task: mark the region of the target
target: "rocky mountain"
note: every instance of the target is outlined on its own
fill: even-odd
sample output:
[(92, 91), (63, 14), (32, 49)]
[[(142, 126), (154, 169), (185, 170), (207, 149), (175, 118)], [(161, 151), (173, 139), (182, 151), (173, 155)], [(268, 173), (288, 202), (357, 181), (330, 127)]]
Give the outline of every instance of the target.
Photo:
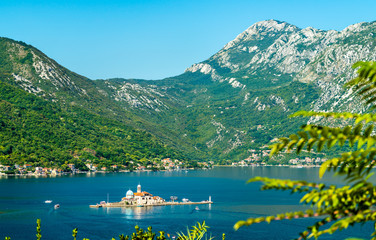
[(152, 133), (168, 145), (197, 159), (244, 159), (255, 149), (259, 149), (274, 138), (289, 133), (307, 121), (303, 119), (289, 119), (289, 115), (298, 110), (333, 111), (365, 111), (359, 100), (355, 99), (351, 92), (344, 92), (343, 83), (355, 76), (351, 65), (358, 61), (376, 60), (376, 22), (354, 24), (341, 31), (325, 31), (312, 28), (301, 29), (288, 23), (274, 20), (269, 20), (256, 23), (239, 35), (206, 61), (192, 65), (181, 75), (157, 81), (114, 79), (92, 81), (67, 70), (37, 50), (28, 45), (6, 39), (1, 40), (0, 45), (2, 80), (45, 99), (59, 103), (63, 106), (76, 105), (97, 114)]
[[(158, 139), (136, 125), (143, 120), (119, 107), (110, 100), (102, 89), (96, 86), (95, 82), (72, 72), (61, 66), (38, 50), (33, 47), (22, 42), (17, 42), (10, 39), (0, 38), (0, 164), (8, 165), (30, 163), (45, 167), (58, 166), (64, 168), (67, 162), (74, 163), (78, 166), (84, 167), (84, 160), (89, 159), (99, 166), (110, 168), (114, 164), (132, 166), (142, 160), (146, 165), (147, 160), (169, 157), (188, 160), (189, 157), (175, 148), (167, 146), (165, 141)], [(152, 124), (143, 123), (146, 128)], [(165, 135), (161, 134), (161, 139)]]
[[(182, 75), (154, 82), (139, 82), (125, 81), (117, 86), (118, 94), (124, 90), (133, 96), (139, 96), (137, 109), (142, 111), (171, 129), (179, 129), (182, 138), (194, 139), (196, 148), (209, 153), (210, 156), (222, 158), (244, 158), (250, 149), (259, 148), (276, 136), (284, 135), (304, 122), (299, 119), (288, 119), (287, 116), (300, 109), (326, 111), (338, 110), (347, 111), (364, 111), (360, 101), (354, 101), (351, 92), (344, 92), (343, 83), (355, 75), (351, 67), (356, 61), (376, 60), (375, 44), (376, 22), (353, 24), (342, 31), (322, 31), (311, 27), (302, 29), (287, 23), (273, 20), (269, 20), (254, 24), (226, 45), (216, 54), (207, 60), (193, 65)], [(158, 99), (168, 106), (174, 106), (177, 108), (162, 108), (155, 106), (155, 112), (148, 106), (148, 100), (142, 99), (145, 95), (139, 90), (129, 88), (133, 84), (144, 84), (144, 88), (153, 88), (147, 93), (153, 95), (152, 99)], [(125, 99), (117, 99), (125, 106), (132, 102)], [(163, 120), (159, 117), (162, 111), (170, 116)], [(107, 84), (112, 84), (113, 80), (107, 80)]]
[[(250, 89), (270, 87), (292, 81), (297, 81), (306, 83), (313, 82), (322, 90), (319, 100), (314, 102), (313, 110), (331, 110), (338, 105), (346, 109), (348, 95), (342, 95), (342, 84), (354, 76), (354, 72), (351, 67), (356, 61), (376, 60), (375, 46), (376, 26), (375, 22), (354, 24), (339, 32), (333, 30), (323, 31), (311, 28), (301, 29), (283, 22), (270, 20), (254, 24), (207, 61), (193, 66), (186, 70), (192, 72), (199, 71), (206, 74), (211, 73), (214, 79), (226, 81), (234, 87), (242, 87)], [(357, 106), (348, 109), (358, 109)], [(227, 72), (224, 74), (217, 74), (221, 72)]]

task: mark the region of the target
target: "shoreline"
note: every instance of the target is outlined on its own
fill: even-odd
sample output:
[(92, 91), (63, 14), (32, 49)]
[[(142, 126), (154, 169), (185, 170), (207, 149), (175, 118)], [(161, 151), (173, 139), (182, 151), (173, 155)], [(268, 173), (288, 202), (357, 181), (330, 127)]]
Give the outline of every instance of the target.
[[(0, 173), (0, 179), (2, 178), (13, 177), (20, 177), (25, 178), (32, 177), (37, 178), (41, 177), (46, 178), (58, 177), (72, 175), (78, 175), (85, 174), (87, 175), (104, 174), (129, 173), (134, 172), (134, 173), (151, 172), (178, 172), (182, 171), (203, 170), (209, 170), (207, 169), (201, 168), (203, 169), (191, 169), (169, 170), (160, 170), (156, 171), (148, 170), (137, 170), (133, 171), (125, 170), (114, 172), (105, 171), (85, 172), (66, 173), (52, 174), (54, 175), (48, 174), (10, 174)], [(316, 168), (322, 166), (320, 165), (244, 165), (240, 166), (240, 165), (236, 166), (232, 165), (213, 165), (213, 169), (215, 167), (227, 167), (225, 168), (234, 167), (232, 168), (239, 167), (279, 167), (300, 168)]]
[(8, 174), (0, 172), (0, 178), (9, 176), (14, 177), (52, 177), (63, 176), (80, 174), (84, 174), (89, 175), (98, 173), (99, 174), (105, 174), (128, 173), (133, 172), (137, 173), (144, 172), (173, 172), (195, 170), (202, 170), (200, 169), (180, 169), (178, 170), (159, 170), (155, 171), (151, 170), (136, 170), (130, 171), (130, 170), (110, 171), (77, 171), (73, 173), (72, 172), (53, 174), (28, 173), (26, 174)]
[(321, 165), (213, 165), (213, 167), (283, 167), (300, 168), (306, 168), (321, 167)]

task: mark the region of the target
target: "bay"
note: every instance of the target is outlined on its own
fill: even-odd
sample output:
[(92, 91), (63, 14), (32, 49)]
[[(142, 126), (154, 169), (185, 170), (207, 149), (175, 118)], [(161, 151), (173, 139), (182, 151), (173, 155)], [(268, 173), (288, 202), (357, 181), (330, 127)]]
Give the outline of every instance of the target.
[[(290, 211), (304, 210), (304, 206), (299, 204), (300, 195), (292, 195), (288, 192), (278, 191), (260, 191), (260, 183), (245, 184), (250, 177), (259, 176), (290, 179), (300, 179), (308, 181), (342, 184), (343, 182), (326, 173), (323, 179), (318, 179), (318, 168), (260, 167), (216, 167), (210, 170), (157, 172), (146, 172), (78, 175), (62, 176), (51, 178), (28, 178), (16, 177), (0, 178), (0, 239), (9, 236), (13, 239), (35, 239), (36, 219), (41, 219), (42, 225), (42, 239), (72, 239), (72, 229), (78, 228), (78, 239), (88, 238), (92, 240), (118, 238), (119, 234), (132, 234), (135, 224), (145, 229), (151, 225), (154, 231), (164, 231), (172, 236), (178, 231), (186, 232), (187, 227), (203, 221), (210, 226), (209, 232), (217, 239), (222, 239), (222, 233), (226, 233), (227, 239), (290, 239), (297, 238), (299, 232), (304, 231), (307, 224), (312, 224), (316, 219), (301, 219), (277, 221), (270, 224), (263, 223), (241, 228), (237, 231), (233, 231), (233, 225), (239, 220)], [(185, 197), (193, 201), (207, 200), (211, 196), (213, 204), (199, 206), (200, 210), (196, 212), (195, 205), (127, 208), (103, 208), (97, 209), (89, 208), (89, 204), (93, 204), (106, 200), (108, 195), (110, 202), (119, 201), (129, 189), (135, 191), (138, 184), (142, 184), (142, 190), (167, 199), (171, 196), (178, 196), (180, 200)], [(344, 239), (348, 237), (368, 237), (372, 230), (372, 226), (366, 225), (352, 228), (334, 235), (327, 235), (321, 239)], [(55, 211), (53, 205), (58, 203), (61, 207)], [(43, 202), (50, 199), (54, 201), (51, 205)]]

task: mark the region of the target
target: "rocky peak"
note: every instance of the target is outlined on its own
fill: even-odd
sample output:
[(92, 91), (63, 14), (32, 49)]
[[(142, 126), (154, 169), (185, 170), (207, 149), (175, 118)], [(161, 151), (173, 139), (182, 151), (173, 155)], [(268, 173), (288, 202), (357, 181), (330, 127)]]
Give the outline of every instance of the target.
[[(213, 81), (224, 81), (230, 84), (230, 79), (234, 82), (239, 82), (242, 86), (254, 88), (277, 86), (293, 80), (306, 81), (312, 77), (312, 63), (317, 69), (313, 72), (331, 71), (329, 78), (333, 78), (333, 74), (338, 74), (342, 71), (338, 69), (333, 70), (333, 62), (342, 62), (348, 67), (356, 61), (369, 59), (370, 51), (367, 47), (360, 47), (365, 44), (370, 45), (370, 40), (373, 36), (375, 31), (376, 23), (360, 23), (351, 25), (340, 32), (333, 30), (325, 31), (309, 27), (302, 29), (288, 23), (275, 20), (268, 20), (256, 23), (251, 26), (245, 31), (239, 35), (216, 54), (206, 61), (194, 65), (186, 70), (189, 72), (201, 72), (202, 74), (211, 75)], [(337, 64), (340, 68), (345, 65)], [(328, 59), (322, 62), (322, 58)], [(345, 50), (344, 45), (348, 46)]]
[(268, 20), (264, 21), (261, 21), (254, 24), (247, 29), (236, 37), (236, 38), (228, 43), (224, 46), (223, 50), (226, 50), (230, 48), (235, 46), (237, 43), (242, 42), (249, 40), (258, 39), (264, 38), (268, 33), (272, 35), (276, 33), (287, 32), (298, 31), (296, 30), (300, 29), (293, 25), (289, 24), (288, 23), (275, 20)]
[(13, 81), (23, 89), (31, 93), (50, 99), (54, 99), (57, 92), (62, 91), (66, 91), (73, 92), (79, 95), (86, 95), (86, 90), (77, 86), (77, 81), (73, 80), (69, 70), (65, 69), (40, 51), (33, 47), (24, 43), (5, 38), (0, 38), (0, 47), (3, 51), (1, 52), (3, 60), (2, 64), (9, 66), (7, 69), (12, 78), (6, 78), (6, 81), (12, 82)]
[(284, 31), (294, 31), (299, 30), (299, 28), (286, 22), (271, 19), (269, 20), (261, 21), (254, 24), (246, 30), (251, 29), (256, 29), (260, 32), (271, 31), (275, 32)]
[(371, 24), (373, 23), (360, 22), (362, 23), (359, 23), (353, 24), (347, 27), (343, 30), (340, 32), (344, 33), (349, 32), (353, 33), (362, 31), (366, 27), (370, 25)]

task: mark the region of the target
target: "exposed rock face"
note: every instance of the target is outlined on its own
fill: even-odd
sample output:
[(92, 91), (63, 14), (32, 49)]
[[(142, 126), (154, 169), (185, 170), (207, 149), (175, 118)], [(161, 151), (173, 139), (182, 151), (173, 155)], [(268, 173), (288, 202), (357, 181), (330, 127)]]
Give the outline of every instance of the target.
[(72, 79), (71, 72), (57, 64), (57, 63), (29, 45), (21, 44), (14, 41), (3, 41), (3, 46), (6, 50), (4, 55), (5, 61), (9, 61), (12, 66), (12, 75), (14, 79), (23, 89), (27, 91), (43, 97), (48, 97), (54, 99), (56, 95), (54, 94), (60, 91), (68, 91), (80, 95), (87, 95), (86, 91), (84, 87), (79, 87), (77, 79)]
[(352, 25), (340, 32), (332, 30), (328, 31), (317, 30), (311, 27), (301, 29), (287, 23), (273, 20), (269, 20), (256, 23), (227, 44), (220, 51), (205, 62), (196, 64), (186, 70), (188, 72), (199, 72), (212, 75), (213, 80), (232, 81), (237, 81), (250, 88), (254, 88), (254, 83), (258, 82), (266, 87), (275, 83), (286, 81), (286, 79), (307, 82), (322, 80), (330, 80), (345, 72), (349, 75), (345, 77), (350, 78), (352, 73), (348, 68), (357, 61), (364, 60), (374, 60), (376, 56), (374, 49), (376, 23), (360, 23)]
[[(352, 25), (340, 32), (332, 30), (328, 31), (317, 30), (311, 27), (301, 29), (287, 23), (273, 20), (269, 20), (256, 23), (227, 44), (219, 52), (203, 63), (195, 64), (185, 71), (190, 72), (199, 72), (212, 75), (212, 80), (227, 81), (232, 87), (241, 86), (248, 89), (273, 87), (291, 81), (298, 81), (308, 83), (312, 82), (321, 88), (322, 92), (320, 97), (313, 105), (312, 109), (317, 110), (364, 110), (360, 104), (352, 103), (349, 107), (348, 103), (353, 99), (351, 93), (343, 94), (343, 83), (355, 76), (351, 66), (358, 61), (365, 61), (376, 60), (375, 42), (376, 30), (376, 23), (360, 23)], [(234, 86), (234, 82), (239, 83)]]

